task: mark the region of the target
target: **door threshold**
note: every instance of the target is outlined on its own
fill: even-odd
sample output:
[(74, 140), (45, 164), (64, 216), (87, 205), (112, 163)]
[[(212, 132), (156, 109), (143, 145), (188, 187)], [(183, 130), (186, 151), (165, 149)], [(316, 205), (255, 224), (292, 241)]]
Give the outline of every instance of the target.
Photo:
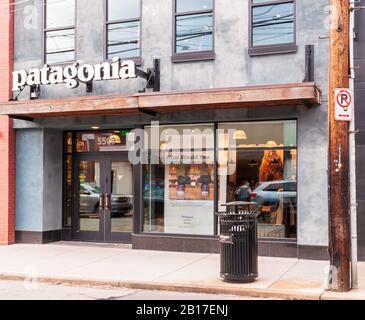
[(55, 245), (75, 246), (82, 247), (91, 247), (110, 248), (131, 249), (132, 249), (132, 244), (118, 243), (113, 243), (97, 242), (93, 242), (77, 241), (73, 240), (71, 241), (60, 241), (52, 243), (50, 244)]

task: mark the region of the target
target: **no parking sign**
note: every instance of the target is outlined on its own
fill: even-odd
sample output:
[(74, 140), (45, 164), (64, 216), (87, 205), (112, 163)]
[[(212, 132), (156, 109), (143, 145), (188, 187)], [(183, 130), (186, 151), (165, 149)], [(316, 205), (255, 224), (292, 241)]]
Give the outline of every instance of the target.
[(336, 89), (335, 94), (335, 119), (339, 121), (351, 121), (353, 116), (353, 94), (352, 90), (345, 88), (341, 88), (343, 89)]

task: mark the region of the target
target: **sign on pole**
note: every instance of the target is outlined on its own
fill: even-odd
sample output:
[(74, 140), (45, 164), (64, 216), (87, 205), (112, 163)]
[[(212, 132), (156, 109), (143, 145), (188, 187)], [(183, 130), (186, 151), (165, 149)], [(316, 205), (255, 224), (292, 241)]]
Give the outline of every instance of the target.
[(353, 93), (351, 89), (343, 88), (341, 89), (336, 89), (335, 92), (335, 119), (338, 121), (352, 121), (353, 113)]

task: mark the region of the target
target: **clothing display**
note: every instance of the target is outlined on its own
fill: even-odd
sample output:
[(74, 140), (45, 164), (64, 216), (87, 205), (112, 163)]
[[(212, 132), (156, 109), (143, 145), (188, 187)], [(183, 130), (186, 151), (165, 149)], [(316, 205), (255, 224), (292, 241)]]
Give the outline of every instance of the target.
[(264, 153), (263, 159), (259, 170), (259, 180), (260, 182), (282, 180), (283, 178), (284, 170), (282, 158), (277, 150), (265, 150)]
[(214, 165), (202, 164), (183, 164), (179, 165), (170, 165), (168, 170), (169, 190), (168, 198), (171, 200), (213, 200), (214, 196), (213, 188), (214, 190)]
[(164, 231), (168, 233), (185, 234), (208, 234), (210, 235), (214, 233), (214, 214), (212, 214), (214, 209), (214, 165), (196, 164), (182, 164), (176, 165), (172, 164), (165, 167), (165, 182), (166, 180), (164, 203)]
[(209, 185), (212, 181), (211, 176), (209, 175), (204, 175), (199, 178), (198, 181), (201, 185), (201, 189), (202, 197), (205, 198), (209, 195)]

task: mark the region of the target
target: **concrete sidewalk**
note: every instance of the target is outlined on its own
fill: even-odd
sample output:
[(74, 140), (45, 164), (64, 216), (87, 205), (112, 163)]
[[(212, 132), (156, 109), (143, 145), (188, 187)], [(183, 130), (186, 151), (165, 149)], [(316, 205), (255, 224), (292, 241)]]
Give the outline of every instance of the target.
[(343, 294), (325, 292), (324, 288), (328, 265), (327, 261), (309, 261), (305, 260), (259, 257), (259, 277), (256, 282), (249, 284), (232, 284), (222, 282), (219, 276), (219, 255), (213, 254), (204, 254), (131, 250), (128, 246), (114, 245), (79, 244), (64, 242), (54, 244), (44, 245), (16, 245), (4, 247), (0, 247), (0, 279), (13, 280), (21, 280), (35, 278), (43, 282), (93, 286), (123, 287), (136, 289), (159, 290), (239, 295), (243, 296), (296, 299), (365, 299), (365, 264), (360, 264), (360, 275), (361, 285), (359, 290)]

